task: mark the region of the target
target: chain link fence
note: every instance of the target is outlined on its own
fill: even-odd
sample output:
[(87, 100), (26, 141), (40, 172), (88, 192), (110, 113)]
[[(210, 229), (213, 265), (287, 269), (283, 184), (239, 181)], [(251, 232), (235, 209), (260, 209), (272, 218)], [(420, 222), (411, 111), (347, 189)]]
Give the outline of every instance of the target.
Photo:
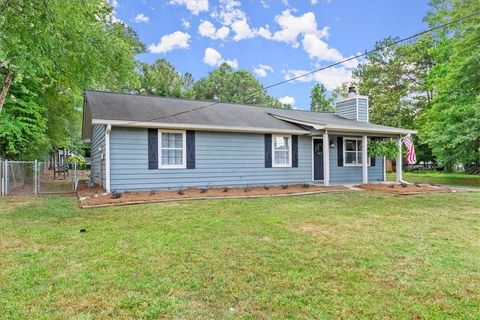
[(2, 196), (13, 195), (23, 195), (49, 193), (68, 193), (75, 192), (78, 186), (79, 176), (76, 164), (46, 162), (30, 161), (6, 161), (0, 161), (0, 174), (1, 182), (0, 191)]

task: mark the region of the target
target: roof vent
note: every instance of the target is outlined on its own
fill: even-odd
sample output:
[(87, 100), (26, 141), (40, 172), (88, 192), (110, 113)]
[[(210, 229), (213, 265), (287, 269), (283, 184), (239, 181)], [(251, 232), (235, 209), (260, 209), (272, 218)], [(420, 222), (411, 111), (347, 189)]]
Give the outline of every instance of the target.
[(353, 97), (357, 95), (355, 86), (350, 86), (348, 89), (348, 97)]

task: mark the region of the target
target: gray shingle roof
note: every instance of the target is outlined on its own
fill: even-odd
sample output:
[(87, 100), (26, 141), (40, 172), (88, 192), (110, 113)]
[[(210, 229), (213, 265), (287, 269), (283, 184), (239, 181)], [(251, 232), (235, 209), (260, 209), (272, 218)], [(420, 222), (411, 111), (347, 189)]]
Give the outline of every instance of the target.
[[(129, 125), (147, 122), (154, 124), (168, 124), (208, 126), (260, 129), (272, 129), (272, 131), (282, 131), (305, 130), (297, 121), (326, 126), (328, 128), (338, 126), (348, 128), (364, 129), (369, 131), (376, 130), (395, 133), (407, 133), (402, 129), (393, 128), (344, 119), (332, 113), (321, 113), (297, 110), (287, 110), (275, 108), (225, 103), (214, 104), (210, 101), (202, 101), (150, 96), (94, 91), (85, 91), (85, 101), (83, 138), (89, 138), (89, 128), (85, 126), (91, 126), (92, 120), (112, 120), (124, 122)], [(282, 120), (277, 117), (285, 117), (289, 120)]]

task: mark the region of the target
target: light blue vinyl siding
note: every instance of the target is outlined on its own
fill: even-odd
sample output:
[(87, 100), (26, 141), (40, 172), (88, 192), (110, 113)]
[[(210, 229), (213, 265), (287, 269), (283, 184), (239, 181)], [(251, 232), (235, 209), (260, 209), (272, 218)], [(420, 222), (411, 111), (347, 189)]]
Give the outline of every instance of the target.
[(335, 112), (337, 115), (347, 119), (354, 120), (358, 119), (357, 118), (356, 103), (356, 99), (352, 99), (343, 101), (336, 103), (336, 110)]
[(97, 184), (105, 185), (105, 169), (104, 164), (102, 160), (102, 154), (105, 148), (105, 126), (103, 125), (94, 124), (92, 129), (91, 150), (90, 148), (91, 156), (91, 171), (93, 182)]
[(176, 189), (183, 187), (230, 186), (292, 184), (297, 183), (311, 182), (312, 175), (311, 152), (311, 137), (299, 136), (298, 143), (298, 168), (265, 168), (264, 149), (264, 134), (242, 133), (210, 132), (196, 131), (196, 169), (148, 169), (148, 158), (147, 129), (112, 127), (110, 139), (110, 167), (111, 191), (169, 189)]
[(352, 98), (348, 100), (341, 101), (336, 103), (336, 109), (335, 113), (340, 116), (347, 119), (360, 121), (364, 122), (368, 122), (368, 99), (361, 97), (356, 98)]
[[(337, 136), (330, 135), (330, 140), (334, 142), (335, 147), (330, 149), (330, 184), (349, 184), (362, 183), (363, 178), (362, 166), (345, 166), (339, 167), (337, 159), (338, 159), (337, 147)], [(383, 170), (384, 162), (383, 157), (377, 157), (375, 162), (375, 166), (368, 166), (368, 178), (369, 182), (374, 182), (383, 181), (384, 169)]]
[[(206, 132), (196, 131), (196, 169), (148, 169), (148, 158), (147, 129), (113, 127), (110, 135), (111, 181), (111, 191), (133, 191), (167, 189), (177, 189), (183, 187), (227, 186), (266, 185), (273, 185), (303, 183), (311, 183), (312, 177), (312, 147), (311, 136), (299, 136), (298, 152), (299, 162), (299, 168), (264, 168), (264, 134), (213, 132)], [(362, 183), (362, 167), (337, 166), (337, 153), (336, 136), (330, 135), (330, 140), (335, 142), (335, 147), (330, 149), (330, 183), (335, 184)], [(383, 158), (376, 158), (376, 166), (369, 166), (369, 182), (383, 181)], [(94, 136), (103, 141), (104, 135), (94, 134)], [(94, 132), (101, 130), (94, 127)]]
[(358, 121), (367, 122), (368, 122), (368, 100), (365, 98), (358, 98)]

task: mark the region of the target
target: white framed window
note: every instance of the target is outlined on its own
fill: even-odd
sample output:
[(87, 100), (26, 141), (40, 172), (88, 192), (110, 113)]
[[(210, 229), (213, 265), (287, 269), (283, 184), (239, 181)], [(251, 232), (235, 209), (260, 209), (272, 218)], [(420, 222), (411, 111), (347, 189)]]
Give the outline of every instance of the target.
[(159, 138), (159, 168), (186, 168), (186, 132), (177, 130), (158, 130)]
[[(344, 137), (343, 142), (343, 154), (344, 166), (362, 166), (363, 155), (362, 146), (362, 138), (350, 137)], [(368, 159), (368, 165), (370, 165), (370, 159)]]
[(292, 154), (291, 135), (272, 135), (272, 167), (291, 167), (292, 163)]

